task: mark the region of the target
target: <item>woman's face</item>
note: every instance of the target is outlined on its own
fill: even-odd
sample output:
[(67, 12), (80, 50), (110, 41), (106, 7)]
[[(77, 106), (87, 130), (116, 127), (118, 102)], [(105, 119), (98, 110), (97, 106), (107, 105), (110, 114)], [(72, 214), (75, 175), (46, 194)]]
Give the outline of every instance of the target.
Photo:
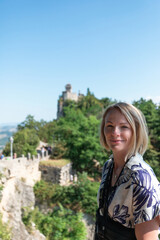
[(107, 114), (105, 118), (105, 122), (104, 131), (105, 138), (108, 145), (114, 154), (115, 153), (120, 153), (127, 154), (129, 149), (131, 145), (132, 139), (132, 130), (131, 126), (128, 122), (125, 116), (117, 109), (111, 109)]

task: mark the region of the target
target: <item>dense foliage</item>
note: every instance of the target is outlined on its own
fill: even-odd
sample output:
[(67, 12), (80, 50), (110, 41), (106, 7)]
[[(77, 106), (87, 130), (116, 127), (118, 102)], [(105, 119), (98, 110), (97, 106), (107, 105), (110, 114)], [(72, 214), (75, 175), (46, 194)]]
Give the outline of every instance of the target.
[(60, 118), (58, 122), (57, 121), (57, 126), (54, 133), (55, 139), (55, 145), (60, 142), (65, 148), (64, 155), (62, 156), (69, 158), (73, 162), (73, 166), (79, 170), (84, 170), (88, 172), (92, 172), (94, 163), (93, 164), (93, 159), (98, 159), (101, 164), (103, 164), (106, 158), (106, 154), (102, 148), (99, 143), (99, 128), (100, 122), (95, 116), (91, 115), (87, 117), (81, 112), (83, 111), (73, 109), (69, 107), (64, 108), (65, 118)]
[[(63, 103), (63, 116), (57, 120), (54, 120), (50, 122), (46, 122), (42, 120), (39, 122), (35, 121), (33, 116), (29, 115), (26, 117), (25, 121), (18, 125), (18, 130), (14, 135), (13, 151), (19, 156), (28, 152), (34, 154), (39, 141), (40, 140), (48, 143), (53, 146), (52, 158), (58, 159), (63, 157), (70, 159), (73, 163), (73, 167), (78, 171), (85, 171), (94, 176), (100, 175), (100, 171), (94, 167), (95, 160), (99, 162), (100, 169), (110, 154), (103, 149), (100, 145), (99, 139), (100, 123), (105, 107), (117, 101), (106, 98), (98, 99), (87, 88), (87, 95), (80, 98), (78, 102), (68, 100)], [(160, 107), (153, 103), (152, 100), (144, 100), (142, 97), (139, 101), (135, 101), (132, 103), (144, 113), (149, 130), (149, 144), (147, 152), (145, 154), (144, 158), (153, 168), (158, 178), (160, 179)], [(10, 143), (8, 143), (4, 150), (5, 155), (10, 155)]]
[(75, 211), (82, 211), (95, 217), (95, 214), (97, 206), (97, 193), (99, 185), (99, 182), (93, 182), (87, 179), (87, 173), (83, 172), (81, 175), (79, 172), (78, 178), (78, 182), (77, 182), (72, 185), (66, 186), (62, 186), (54, 184), (48, 183), (44, 181), (37, 182), (35, 186), (34, 187), (34, 191), (36, 198), (37, 204), (41, 204), (45, 202), (50, 206), (54, 206), (59, 204), (60, 203), (65, 207), (71, 209)]
[(37, 228), (45, 235), (47, 240), (58, 240), (62, 239), (67, 240), (85, 240), (86, 238), (86, 230), (83, 222), (82, 221), (82, 214), (80, 213), (75, 213), (72, 211), (68, 209), (63, 208), (59, 203), (59, 207), (54, 208), (52, 212), (45, 214), (41, 213), (36, 207), (36, 209), (32, 211), (29, 209), (22, 209), (24, 210), (23, 217), (23, 221), (27, 228), (29, 232), (32, 232), (32, 222), (34, 222), (35, 223)]
[(82, 222), (82, 216), (81, 212), (86, 213), (92, 215), (94, 219), (97, 207), (97, 193), (100, 182), (90, 181), (86, 172), (81, 173), (83, 174), (78, 173), (78, 181), (71, 185), (67, 186), (62, 186), (55, 184), (48, 183), (42, 180), (36, 183), (34, 187), (34, 191), (37, 205), (46, 203), (50, 209), (54, 211), (45, 215), (41, 213), (37, 210), (33, 211), (25, 211), (23, 218), (24, 223), (28, 226), (28, 230), (31, 231), (31, 222), (34, 221), (38, 229), (46, 236), (48, 240), (53, 239), (53, 240), (66, 239), (75, 239), (80, 240), (86, 239), (86, 232), (84, 224)]
[[(26, 129), (22, 129), (16, 132), (14, 135), (13, 152), (17, 154), (18, 157), (22, 156), (23, 153), (25, 156), (29, 153), (31, 153), (31, 155), (36, 155), (36, 147), (38, 146), (39, 142), (39, 138), (36, 134), (35, 130), (34, 129), (24, 128)], [(10, 143), (7, 143), (3, 152), (4, 152), (5, 155), (10, 155)]]

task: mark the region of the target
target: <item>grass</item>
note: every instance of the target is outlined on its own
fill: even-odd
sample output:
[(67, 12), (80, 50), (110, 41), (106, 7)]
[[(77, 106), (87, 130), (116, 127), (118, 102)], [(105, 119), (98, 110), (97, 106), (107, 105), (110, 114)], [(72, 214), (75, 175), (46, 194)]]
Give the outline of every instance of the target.
[(40, 165), (48, 166), (55, 167), (62, 167), (69, 163), (71, 163), (71, 161), (67, 159), (57, 159), (59, 160), (52, 159), (54, 160), (51, 159), (49, 160), (40, 161)]

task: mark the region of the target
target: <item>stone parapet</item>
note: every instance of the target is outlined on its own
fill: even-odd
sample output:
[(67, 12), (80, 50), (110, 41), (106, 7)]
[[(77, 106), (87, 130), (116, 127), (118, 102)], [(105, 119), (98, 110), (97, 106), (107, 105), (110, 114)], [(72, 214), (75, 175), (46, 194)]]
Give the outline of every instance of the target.
[(35, 158), (34, 160), (25, 158), (26, 157), (22, 157), (22, 158), (11, 159), (7, 160), (1, 160), (0, 163), (0, 173), (2, 173), (7, 179), (15, 177), (21, 179), (27, 184), (32, 186), (36, 183), (35, 182), (39, 181), (41, 177), (41, 173), (39, 170), (39, 159)]

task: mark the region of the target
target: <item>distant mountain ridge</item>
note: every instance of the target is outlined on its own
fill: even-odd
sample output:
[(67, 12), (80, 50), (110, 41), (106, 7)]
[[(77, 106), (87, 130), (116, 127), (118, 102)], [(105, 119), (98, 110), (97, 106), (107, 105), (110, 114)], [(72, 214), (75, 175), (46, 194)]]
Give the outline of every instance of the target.
[(0, 124), (0, 151), (2, 151), (6, 144), (9, 140), (9, 139), (13, 134), (14, 133), (17, 131), (17, 124), (13, 124), (15, 123), (11, 124)]

